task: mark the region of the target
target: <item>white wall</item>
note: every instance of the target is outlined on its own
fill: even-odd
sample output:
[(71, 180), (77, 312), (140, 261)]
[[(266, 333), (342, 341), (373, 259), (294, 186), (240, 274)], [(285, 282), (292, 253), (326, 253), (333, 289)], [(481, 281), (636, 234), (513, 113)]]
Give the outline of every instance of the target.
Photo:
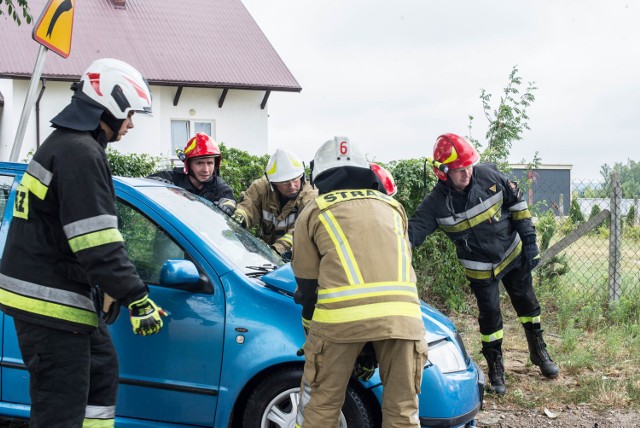
[[(222, 89), (196, 88), (184, 88), (177, 106), (172, 106), (177, 87), (152, 86), (153, 104), (153, 116), (134, 115), (134, 127), (122, 141), (114, 143), (113, 147), (123, 153), (147, 153), (155, 156), (176, 157), (171, 148), (171, 120), (213, 121), (215, 126), (214, 137), (218, 142), (258, 155), (266, 154), (268, 149), (268, 109), (259, 109), (264, 95), (263, 91), (229, 90), (222, 108), (218, 108), (218, 101), (222, 93)], [(0, 79), (0, 88), (5, 100), (4, 108), (0, 110), (0, 161), (7, 161), (10, 155), (29, 83), (25, 80)], [(47, 81), (47, 86), (40, 103), (40, 138), (41, 142), (52, 132), (49, 121), (69, 102), (71, 95), (70, 82), (57, 82)], [(25, 160), (28, 153), (36, 149), (36, 115), (33, 107), (18, 160)]]

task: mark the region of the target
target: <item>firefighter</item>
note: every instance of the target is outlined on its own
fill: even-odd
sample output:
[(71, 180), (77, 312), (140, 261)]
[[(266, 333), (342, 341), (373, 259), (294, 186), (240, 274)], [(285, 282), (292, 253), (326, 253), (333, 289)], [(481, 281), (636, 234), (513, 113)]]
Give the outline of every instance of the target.
[(295, 427), (337, 427), (346, 391), (356, 360), (367, 342), (371, 342), (380, 367), (380, 374), (384, 387), (383, 410), (383, 427), (419, 427), (417, 395), (420, 391), (422, 374), (427, 354), (424, 329), (411, 259), (411, 251), (407, 234), (407, 218), (402, 205), (389, 196), (378, 191), (379, 181), (362, 152), (345, 137), (336, 137), (322, 145), (313, 159), (311, 181), (320, 193), (300, 215), (295, 227), (292, 266), (298, 284), (293, 298), (302, 306), (302, 322), (308, 337), (304, 346), (305, 363)]
[(277, 149), (270, 158), (266, 167), (264, 176), (252, 182), (249, 188), (244, 192), (235, 212), (233, 218), (245, 228), (249, 229), (255, 225), (260, 224), (259, 236), (282, 256), (286, 259), (290, 259), (292, 244), (292, 235), (296, 219), (305, 206), (311, 202), (317, 193), (304, 178), (305, 169), (303, 162), (292, 152), (282, 149)]
[(35, 153), (17, 189), (13, 213), (0, 270), (0, 309), (14, 318), (20, 350), (30, 376), (30, 428), (113, 427), (118, 376), (117, 357), (101, 311), (91, 296), (101, 294), (97, 286), (118, 302), (111, 305), (111, 320), (120, 303), (129, 309), (134, 333), (144, 335), (156, 334), (163, 325), (161, 316), (166, 314), (148, 297), (148, 290), (128, 258), (117, 224), (114, 189), (105, 152), (107, 143), (120, 140), (133, 126), (133, 114), (151, 112), (151, 94), (148, 84), (138, 71), (126, 63), (113, 59), (97, 59), (82, 75), (81, 80), (71, 85), (74, 92), (70, 104), (51, 120), (54, 130)]
[(503, 325), (499, 295), (499, 281), (503, 283), (525, 332), (530, 353), (531, 362), (538, 366), (545, 377), (556, 378), (560, 369), (548, 354), (541, 327), (541, 309), (532, 285), (532, 270), (540, 261), (535, 229), (522, 191), (492, 164), (478, 164), (479, 154), (467, 140), (455, 134), (444, 134), (437, 138), (433, 151), (434, 160), (445, 166), (440, 169), (433, 167), (439, 181), (415, 212), (409, 223), (409, 236), (413, 247), (422, 244), (427, 236), (439, 228), (446, 234), (455, 245), (457, 256), (463, 267), (477, 301), (479, 312), (479, 324), (483, 354), (487, 361), (491, 386), (490, 391), (502, 396), (506, 392), (502, 351)]
[(205, 133), (198, 132), (195, 136), (188, 140), (183, 150), (178, 151), (178, 156), (184, 162), (184, 167), (177, 167), (172, 170), (162, 171), (151, 174), (149, 178), (165, 180), (194, 194), (202, 197), (214, 203), (226, 214), (232, 216), (237, 205), (231, 188), (219, 175), (222, 155), (218, 145), (210, 136)]

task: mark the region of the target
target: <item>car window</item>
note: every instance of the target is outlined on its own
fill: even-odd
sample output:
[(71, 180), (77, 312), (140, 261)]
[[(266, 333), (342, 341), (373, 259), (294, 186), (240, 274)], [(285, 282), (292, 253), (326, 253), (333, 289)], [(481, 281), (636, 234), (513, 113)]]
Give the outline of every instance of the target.
[(159, 284), (160, 271), (165, 261), (169, 259), (186, 259), (186, 253), (167, 233), (140, 212), (131, 206), (119, 200), (117, 204), (118, 227), (124, 239), (124, 244), (130, 259), (136, 268), (141, 279), (145, 282), (153, 284)]
[(4, 213), (6, 208), (7, 202), (12, 185), (14, 181), (14, 177), (12, 176), (0, 175), (0, 222), (4, 216)]

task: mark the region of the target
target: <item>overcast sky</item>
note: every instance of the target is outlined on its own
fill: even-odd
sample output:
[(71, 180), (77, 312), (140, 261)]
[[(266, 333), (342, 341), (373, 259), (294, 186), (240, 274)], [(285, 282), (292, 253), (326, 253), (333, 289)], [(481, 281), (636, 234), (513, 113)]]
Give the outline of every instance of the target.
[(487, 124), (479, 97), (482, 88), (493, 94), (495, 107), (514, 65), (525, 83), (534, 81), (538, 89), (529, 112), (531, 131), (525, 131), (523, 140), (513, 144), (510, 162), (530, 161), (537, 150), (544, 164), (572, 164), (572, 179), (599, 179), (601, 165), (640, 160), (640, 1), (628, 0), (457, 0), (242, 0), (302, 87), (302, 93), (273, 92), (269, 100), (269, 144), (272, 151), (280, 147), (292, 150), (307, 162), (323, 142), (335, 135), (346, 135), (366, 152), (370, 160), (388, 161), (429, 156), (437, 136), (448, 131), (469, 136), (468, 115), (476, 116), (471, 135), (484, 143)]

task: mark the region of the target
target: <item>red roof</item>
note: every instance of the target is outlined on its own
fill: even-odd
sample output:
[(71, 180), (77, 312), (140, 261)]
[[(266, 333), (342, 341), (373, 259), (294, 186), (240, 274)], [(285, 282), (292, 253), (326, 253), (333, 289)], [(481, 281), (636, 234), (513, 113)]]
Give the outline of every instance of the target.
[[(43, 77), (61, 80), (76, 80), (93, 59), (104, 57), (116, 58), (132, 64), (153, 84), (167, 85), (288, 91), (301, 91), (300, 86), (240, 0), (126, 0), (126, 8), (115, 8), (113, 0), (76, 0), (70, 56), (65, 59), (50, 51), (46, 57)], [(18, 26), (5, 14), (0, 17), (0, 77), (26, 78), (32, 75), (39, 45), (31, 37), (32, 30), (46, 4), (46, 0), (29, 0), (30, 11), (33, 17), (32, 23)]]

